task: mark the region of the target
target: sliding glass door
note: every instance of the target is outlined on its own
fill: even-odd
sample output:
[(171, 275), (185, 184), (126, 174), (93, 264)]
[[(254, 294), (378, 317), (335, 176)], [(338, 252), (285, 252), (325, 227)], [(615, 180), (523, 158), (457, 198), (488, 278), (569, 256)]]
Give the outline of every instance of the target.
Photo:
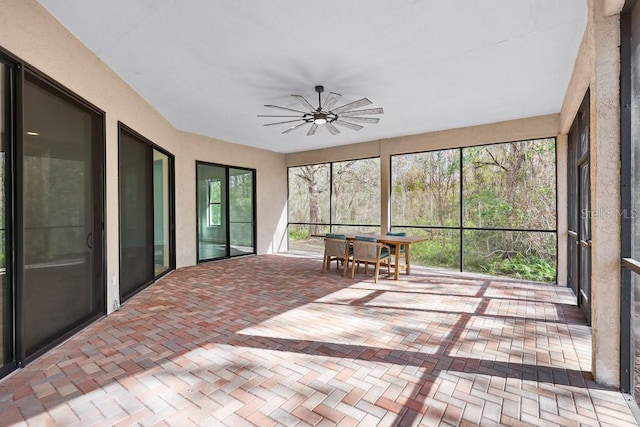
[(103, 130), (101, 116), (34, 74), (26, 73), (23, 88), (23, 136), (21, 150), (22, 161), (19, 185), (22, 189), (22, 203), (18, 217), (22, 224), (22, 235), (19, 241), (19, 258), (23, 262), (21, 294), (24, 310), (23, 328), (24, 338), (22, 344), (26, 358), (34, 356), (54, 342), (102, 313), (105, 306), (104, 297), (102, 246), (102, 206), (103, 202), (102, 165)]
[(174, 251), (173, 200), (173, 156), (162, 151), (140, 135), (120, 123), (119, 146), (120, 223), (120, 300), (124, 301), (150, 284), (159, 277), (175, 267)]
[(230, 167), (201, 162), (197, 162), (197, 204), (198, 262), (255, 253), (255, 170)]
[(103, 238), (104, 204), (104, 113), (61, 86), (7, 54), (0, 53), (0, 377), (28, 363), (105, 313), (104, 248)]

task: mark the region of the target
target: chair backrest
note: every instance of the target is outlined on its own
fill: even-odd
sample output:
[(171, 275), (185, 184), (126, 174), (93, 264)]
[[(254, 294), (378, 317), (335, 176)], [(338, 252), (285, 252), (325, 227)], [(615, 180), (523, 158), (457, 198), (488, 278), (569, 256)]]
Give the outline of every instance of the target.
[[(387, 232), (386, 235), (389, 236), (406, 237), (406, 232)], [(405, 246), (403, 243), (400, 247), (401, 251), (404, 252), (405, 250)], [(395, 249), (391, 249), (394, 250), (395, 252)]]
[(324, 256), (330, 256), (342, 258), (346, 258), (347, 243), (346, 239), (344, 235), (342, 235), (342, 238), (335, 238), (329, 237), (328, 233), (325, 239), (325, 245)]
[(336, 239), (340, 239), (345, 240), (346, 238), (347, 237), (343, 234), (327, 233), (326, 233), (325, 237), (328, 238)]
[(374, 262), (378, 259), (380, 251), (381, 246), (377, 243), (377, 239), (373, 237), (363, 236), (355, 236), (355, 239), (353, 241), (353, 256), (355, 260)]

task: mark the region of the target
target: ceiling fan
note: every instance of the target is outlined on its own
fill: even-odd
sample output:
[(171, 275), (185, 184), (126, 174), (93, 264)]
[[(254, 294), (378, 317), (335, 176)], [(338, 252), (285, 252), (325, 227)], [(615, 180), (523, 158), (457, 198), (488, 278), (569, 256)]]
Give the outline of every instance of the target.
[(269, 126), (292, 123), (297, 123), (284, 130), (283, 134), (291, 132), (307, 124), (311, 124), (306, 136), (314, 135), (319, 125), (324, 125), (333, 136), (341, 132), (333, 125), (338, 125), (358, 131), (364, 127), (352, 122), (375, 124), (379, 122), (380, 118), (366, 117), (359, 117), (364, 115), (383, 114), (383, 108), (375, 108), (356, 110), (358, 108), (372, 104), (370, 100), (365, 98), (334, 108), (341, 95), (334, 92), (329, 92), (323, 104), (321, 95), (324, 91), (324, 86), (318, 85), (314, 89), (318, 94), (318, 107), (316, 108), (301, 95), (291, 95), (299, 104), (303, 106), (303, 110), (299, 110), (290, 108), (273, 105), (265, 105), (265, 107), (283, 110), (299, 114), (295, 115), (258, 115), (258, 117), (287, 118), (295, 118), (295, 119), (265, 124), (263, 126)]

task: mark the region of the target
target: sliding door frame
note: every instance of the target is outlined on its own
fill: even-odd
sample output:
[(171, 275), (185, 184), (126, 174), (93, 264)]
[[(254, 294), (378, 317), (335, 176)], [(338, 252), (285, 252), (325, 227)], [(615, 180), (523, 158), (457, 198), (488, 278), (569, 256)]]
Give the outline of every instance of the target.
[[(201, 263), (213, 261), (257, 254), (257, 180), (257, 173), (256, 169), (244, 167), (220, 164), (211, 162), (196, 160), (195, 164), (196, 178), (195, 192), (196, 198), (196, 207), (195, 211), (196, 219), (196, 259), (197, 263)], [(200, 259), (200, 245), (199, 222), (198, 187), (198, 165), (210, 166), (225, 169), (225, 193), (226, 233), (226, 255), (221, 257)], [(245, 254), (231, 255), (231, 244), (230, 240), (231, 234), (230, 226), (231, 222), (230, 213), (230, 198), (229, 183), (230, 179), (229, 170), (232, 169), (247, 171), (252, 173), (252, 238), (253, 251)]]
[(11, 346), (10, 351), (3, 350), (10, 355), (8, 362), (0, 366), (0, 378), (15, 370), (24, 359), (18, 357), (18, 351), (20, 347), (18, 340), (18, 314), (23, 315), (22, 305), (17, 305), (18, 299), (16, 292), (16, 271), (14, 259), (16, 243), (14, 228), (15, 220), (15, 184), (14, 173), (16, 169), (16, 145), (19, 137), (21, 145), (22, 113), (22, 100), (16, 95), (22, 91), (22, 67), (17, 59), (0, 49), (0, 61), (7, 67), (6, 86), (8, 92), (0, 102), (4, 103), (6, 108), (4, 120), (5, 124), (5, 183), (5, 209), (3, 213), (5, 217), (5, 259), (6, 301), (2, 301), (4, 320), (9, 320), (11, 324), (0, 332), (5, 344)]
[[(92, 127), (91, 165), (92, 217), (92, 230), (91, 241), (93, 267), (91, 287), (97, 283), (100, 289), (94, 296), (94, 302), (100, 309), (55, 339), (28, 355), (25, 346), (26, 332), (24, 328), (25, 313), (24, 308), (24, 268), (15, 268), (16, 278), (15, 284), (17, 309), (16, 324), (16, 333), (18, 366), (21, 367), (39, 357), (101, 317), (106, 316), (106, 266), (105, 227), (106, 181), (105, 176), (106, 164), (105, 113), (83, 98), (39, 71), (27, 65), (20, 67), (20, 75), (17, 94), (18, 105), (16, 117), (16, 147), (14, 159), (15, 165), (15, 187), (14, 200), (15, 208), (13, 222), (15, 241), (15, 261), (23, 266), (24, 256), (24, 206), (22, 194), (24, 193), (24, 156), (23, 125), (24, 113), (22, 101), (23, 95), (23, 82), (29, 77), (50, 92), (61, 96), (61, 98), (94, 114), (97, 118)], [(99, 250), (100, 254), (95, 254), (95, 250)]]
[[(168, 151), (153, 142), (122, 122), (118, 121), (118, 160), (120, 152), (120, 137), (123, 131), (151, 148), (151, 157), (149, 158), (152, 178), (153, 178), (153, 155), (154, 150), (159, 152), (168, 157), (169, 161), (168, 179), (169, 191), (169, 242), (170, 254), (169, 261), (170, 265), (168, 269), (157, 275), (152, 271), (150, 280), (133, 291), (125, 295), (118, 294), (121, 304), (152, 284), (157, 280), (172, 271), (176, 269), (176, 256), (175, 249), (176, 245), (175, 232), (175, 156)], [(118, 223), (119, 275), (119, 282), (122, 283), (122, 243), (121, 239), (122, 227), (122, 195), (119, 181), (118, 190), (118, 208), (119, 219)], [(147, 221), (146, 226), (152, 237), (151, 247), (155, 248), (155, 242), (153, 241), (154, 225), (153, 209), (151, 209), (151, 221)], [(153, 179), (147, 195), (151, 201), (151, 205), (153, 208)], [(153, 268), (154, 250), (149, 255), (152, 260), (151, 264)], [(118, 165), (119, 176), (120, 174), (120, 166)]]

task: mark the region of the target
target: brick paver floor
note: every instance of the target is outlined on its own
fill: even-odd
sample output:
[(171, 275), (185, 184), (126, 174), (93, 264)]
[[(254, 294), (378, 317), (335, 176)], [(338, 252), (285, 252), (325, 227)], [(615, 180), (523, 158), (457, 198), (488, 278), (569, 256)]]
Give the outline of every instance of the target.
[(67, 426), (116, 425), (294, 426), (317, 425), (365, 426), (418, 425), (609, 425), (616, 426), (637, 425), (622, 395), (616, 390), (595, 384), (590, 373), (590, 331), (567, 288), (417, 268), (397, 282), (383, 277), (374, 285), (371, 274), (345, 278), (334, 269), (321, 276), (321, 258), (284, 254), (243, 258), (179, 269), (134, 297), (117, 312), (103, 319), (0, 383), (0, 424), (58, 425)]

